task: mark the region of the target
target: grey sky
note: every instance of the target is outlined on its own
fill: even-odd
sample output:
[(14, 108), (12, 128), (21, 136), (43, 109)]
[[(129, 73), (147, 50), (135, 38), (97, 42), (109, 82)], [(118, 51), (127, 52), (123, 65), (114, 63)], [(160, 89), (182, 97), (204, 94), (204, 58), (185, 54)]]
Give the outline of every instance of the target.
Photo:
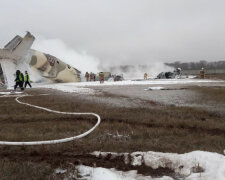
[(24, 35), (26, 30), (28, 30), (35, 35), (44, 37), (47, 39), (60, 39), (71, 48), (77, 51), (85, 51), (89, 54), (94, 56), (105, 62), (114, 64), (119, 61), (122, 64), (144, 64), (155, 61), (160, 61), (169, 62), (178, 60), (183, 61), (209, 60), (225, 60), (225, 13), (224, 9), (225, 5), (225, 0), (41, 0), (0, 0), (0, 46), (3, 46), (17, 34)]

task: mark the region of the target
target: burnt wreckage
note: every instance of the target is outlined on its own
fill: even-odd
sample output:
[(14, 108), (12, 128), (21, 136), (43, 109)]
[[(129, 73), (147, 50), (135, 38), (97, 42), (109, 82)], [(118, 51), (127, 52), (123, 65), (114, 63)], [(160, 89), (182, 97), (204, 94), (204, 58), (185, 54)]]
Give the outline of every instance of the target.
[(172, 79), (181, 78), (182, 71), (181, 68), (177, 68), (172, 72), (161, 72), (161, 73), (157, 75), (157, 79)]

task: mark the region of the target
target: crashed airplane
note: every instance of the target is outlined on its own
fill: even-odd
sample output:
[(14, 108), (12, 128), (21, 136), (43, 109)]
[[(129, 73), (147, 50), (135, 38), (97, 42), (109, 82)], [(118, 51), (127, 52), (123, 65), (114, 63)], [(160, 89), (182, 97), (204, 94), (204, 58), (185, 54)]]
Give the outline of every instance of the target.
[(158, 74), (156, 79), (177, 79), (181, 78), (182, 71), (181, 68), (177, 68), (172, 72), (162, 72), (159, 74)]
[(47, 54), (31, 49), (30, 49), (35, 39), (35, 37), (28, 31), (23, 38), (17, 35), (6, 45), (5, 45), (3, 49), (0, 49), (0, 85), (10, 88), (14, 85), (15, 73), (17, 69), (23, 72), (26, 70), (31, 74), (31, 80), (39, 78), (33, 76), (40, 76), (41, 79), (46, 79), (50, 80), (54, 82), (77, 82), (81, 81), (80, 74), (81, 72), (78, 70), (65, 63), (59, 59), (51, 55)]

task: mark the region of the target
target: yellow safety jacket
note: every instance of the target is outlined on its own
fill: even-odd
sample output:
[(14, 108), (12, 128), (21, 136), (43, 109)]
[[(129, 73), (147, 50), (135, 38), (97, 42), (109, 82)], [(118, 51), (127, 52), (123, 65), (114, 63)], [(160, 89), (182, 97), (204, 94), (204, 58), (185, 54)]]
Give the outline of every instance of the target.
[(22, 82), (23, 80), (22, 74), (21, 72), (16, 80), (16, 82)]
[(28, 74), (25, 74), (25, 78), (24, 76), (25, 82), (27, 81), (30, 82), (30, 79)]

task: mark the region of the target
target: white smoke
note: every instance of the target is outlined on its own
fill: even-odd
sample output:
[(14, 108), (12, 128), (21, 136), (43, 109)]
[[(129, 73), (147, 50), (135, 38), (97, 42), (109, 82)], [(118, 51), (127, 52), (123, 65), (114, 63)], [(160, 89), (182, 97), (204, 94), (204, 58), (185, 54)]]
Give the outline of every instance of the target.
[(156, 78), (159, 73), (164, 72), (172, 71), (174, 70), (173, 68), (166, 65), (162, 62), (161, 62), (157, 61), (159, 62), (155, 62), (145, 65), (138, 65), (134, 64), (128, 65), (108, 66), (105, 66), (101, 68), (105, 70), (103, 71), (111, 71), (111, 73), (121, 75), (119, 74), (123, 74), (123, 77), (126, 79), (143, 79), (144, 77), (144, 73), (146, 73), (148, 74), (148, 78)]
[[(41, 37), (37, 37), (33, 46), (33, 49), (46, 53), (48, 53), (58, 58), (64, 62), (79, 70), (84, 74), (86, 71), (96, 73), (100, 71), (108, 71), (112, 73), (113, 74), (123, 74), (124, 79), (143, 79), (144, 73), (147, 73), (149, 78), (154, 78), (161, 72), (169, 71), (173, 71), (173, 68), (167, 66), (162, 62), (157, 61), (146, 65), (138, 65), (133, 63), (129, 64), (125, 60), (114, 66), (115, 62), (102, 63), (101, 64), (99, 59), (90, 55), (88, 55), (85, 51), (81, 52), (79, 52), (67, 46), (62, 40), (58, 39), (46, 39)], [(125, 69), (120, 67), (124, 67), (127, 66)]]
[(149, 78), (156, 78), (159, 73), (164, 72), (172, 71), (175, 69), (166, 65), (162, 62), (157, 62), (153, 63), (155, 62), (152, 63), (147, 65), (139, 66), (135, 66), (134, 73), (132, 72), (125, 73), (125, 76), (129, 76), (132, 77), (132, 75), (137, 78), (139, 78), (143, 79), (144, 75), (144, 73), (147, 73)]
[(67, 46), (62, 40), (58, 39), (51, 39), (39, 38), (40, 37), (36, 38), (35, 42), (33, 46), (33, 49), (46, 53), (50, 54), (58, 58), (64, 62), (79, 70), (84, 74), (86, 71), (91, 72), (98, 72), (98, 66), (99, 62), (98, 58), (88, 55), (85, 51), (81, 52), (79, 52)]

